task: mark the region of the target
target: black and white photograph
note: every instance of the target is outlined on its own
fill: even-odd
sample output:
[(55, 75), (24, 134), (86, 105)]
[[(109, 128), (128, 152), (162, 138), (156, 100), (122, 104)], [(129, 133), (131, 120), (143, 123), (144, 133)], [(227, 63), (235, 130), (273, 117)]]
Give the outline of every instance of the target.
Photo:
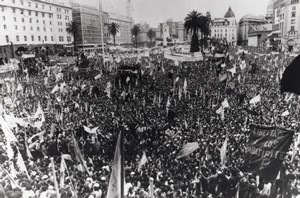
[(300, 0), (0, 0), (0, 198), (300, 198)]

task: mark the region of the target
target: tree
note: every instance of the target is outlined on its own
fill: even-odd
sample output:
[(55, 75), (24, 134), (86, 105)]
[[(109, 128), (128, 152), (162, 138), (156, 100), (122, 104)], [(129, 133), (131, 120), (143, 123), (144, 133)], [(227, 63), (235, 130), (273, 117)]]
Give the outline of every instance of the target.
[(150, 44), (152, 47), (152, 43), (153, 37), (154, 39), (156, 35), (155, 31), (154, 31), (151, 29), (149, 29), (147, 33), (147, 37), (148, 36), (150, 40)]
[(136, 47), (137, 48), (138, 35), (140, 34), (140, 27), (138, 25), (134, 25), (132, 29), (131, 30), (132, 35), (135, 37), (135, 41)]
[(74, 39), (74, 43), (73, 41), (74, 47), (75, 52), (77, 48), (76, 47), (76, 39), (78, 32), (78, 26), (76, 22), (75, 21), (71, 21), (67, 24), (66, 31), (67, 33), (72, 35)]
[(199, 29), (200, 31), (201, 25), (200, 21), (199, 19), (201, 15), (201, 14), (196, 11), (193, 10), (192, 12), (188, 14), (186, 18), (185, 17), (184, 27), (187, 33), (192, 33), (192, 36), (190, 50), (191, 53), (198, 52), (199, 52), (199, 48), (198, 33)]
[(109, 34), (113, 36), (114, 48), (115, 46), (115, 37), (118, 32), (119, 32), (119, 28), (120, 28), (118, 24), (113, 22), (110, 24), (108, 24), (108, 28), (107, 29), (109, 33)]
[(200, 16), (199, 19), (200, 24), (201, 38), (201, 52), (204, 54), (203, 48), (206, 46), (207, 46), (207, 39), (210, 34), (210, 22), (208, 17), (206, 16)]

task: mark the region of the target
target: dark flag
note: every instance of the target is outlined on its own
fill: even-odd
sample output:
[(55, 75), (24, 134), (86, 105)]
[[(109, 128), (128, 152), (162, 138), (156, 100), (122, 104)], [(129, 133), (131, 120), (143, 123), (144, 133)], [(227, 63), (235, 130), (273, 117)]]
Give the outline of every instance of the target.
[(293, 61), (285, 70), (282, 77), (281, 82), (281, 93), (286, 92), (290, 92), (300, 95), (300, 77), (299, 79), (300, 73), (300, 55), (293, 60)]
[(282, 163), (291, 144), (293, 139), (294, 131), (282, 128), (250, 124), (251, 133), (246, 147), (245, 155), (244, 170), (258, 175), (266, 180), (271, 182), (275, 180), (282, 165)]

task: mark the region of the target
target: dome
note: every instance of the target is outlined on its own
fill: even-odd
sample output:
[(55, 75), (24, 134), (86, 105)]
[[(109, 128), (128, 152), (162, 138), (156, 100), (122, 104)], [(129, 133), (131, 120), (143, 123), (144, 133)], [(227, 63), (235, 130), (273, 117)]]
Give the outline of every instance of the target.
[(235, 15), (230, 6), (229, 8), (224, 17), (224, 18), (228, 18), (235, 17)]

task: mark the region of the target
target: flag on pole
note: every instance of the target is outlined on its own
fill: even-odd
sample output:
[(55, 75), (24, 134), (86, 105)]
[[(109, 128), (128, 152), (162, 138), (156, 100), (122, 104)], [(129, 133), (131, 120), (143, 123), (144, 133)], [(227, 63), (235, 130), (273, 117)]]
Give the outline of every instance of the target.
[(225, 166), (225, 162), (227, 149), (228, 138), (227, 136), (220, 150), (221, 165), (223, 168)]
[(20, 171), (25, 172), (28, 178), (29, 180), (30, 178), (28, 172), (23, 159), (18, 149), (17, 163), (19, 167)]
[(143, 165), (147, 163), (148, 161), (145, 153), (144, 151), (138, 167), (138, 171), (139, 173)]
[(112, 168), (109, 184), (107, 192), (107, 198), (116, 198), (121, 197), (121, 170), (123, 167), (122, 168), (121, 155), (121, 133), (123, 132), (120, 132), (117, 142), (114, 156), (114, 160), (111, 168)]
[(107, 97), (111, 98), (111, 86), (112, 86), (110, 82), (108, 82), (106, 87), (105, 92), (107, 93)]
[(196, 142), (191, 142), (193, 143), (188, 143), (185, 145), (184, 145), (179, 154), (177, 157), (177, 159), (179, 159), (183, 157), (187, 156), (199, 148), (199, 144)]
[(222, 103), (222, 106), (225, 108), (229, 108), (230, 106), (227, 99), (226, 97)]
[(184, 82), (183, 88), (183, 92), (186, 96), (187, 92), (187, 81), (185, 77)]

